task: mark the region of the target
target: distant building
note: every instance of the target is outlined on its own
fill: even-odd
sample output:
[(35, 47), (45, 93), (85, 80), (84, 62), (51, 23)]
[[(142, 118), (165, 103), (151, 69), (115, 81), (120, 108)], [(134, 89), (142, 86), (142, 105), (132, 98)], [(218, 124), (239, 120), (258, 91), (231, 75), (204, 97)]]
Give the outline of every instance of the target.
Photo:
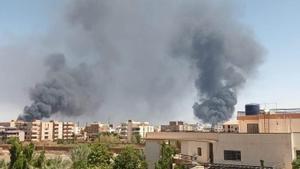
[(62, 139), (74, 139), (74, 135), (75, 123), (71, 122), (47, 121), (35, 120), (36, 121), (28, 122), (21, 121), (1, 122), (0, 124), (6, 127), (15, 127), (16, 129), (24, 132), (24, 140), (27, 141), (32, 141), (36, 142), (43, 141), (54, 141)]
[(239, 121), (237, 120), (230, 120), (224, 123), (223, 124), (223, 131), (229, 133), (238, 133), (239, 131)]
[(20, 141), (24, 141), (25, 139), (25, 132), (14, 127), (8, 127), (0, 126), (0, 137), (1, 139), (16, 138)]
[(92, 123), (88, 125), (84, 128), (84, 132), (85, 131), (88, 138), (90, 139), (94, 139), (99, 136), (100, 133), (109, 133), (113, 132), (113, 125), (102, 123)]
[(63, 139), (65, 140), (69, 140), (74, 139), (75, 134), (74, 133), (75, 127), (75, 123), (73, 122), (63, 122)]
[(191, 124), (185, 123), (182, 121), (170, 121), (168, 125), (161, 125), (161, 132), (173, 132), (190, 131), (196, 131), (197, 129), (197, 125), (195, 124)]
[(140, 122), (129, 120), (125, 123), (121, 123), (119, 130), (120, 137), (128, 142), (132, 142), (132, 138), (136, 135), (140, 135), (142, 139), (145, 138), (147, 133), (150, 132), (154, 132), (154, 126), (150, 125), (149, 122)]

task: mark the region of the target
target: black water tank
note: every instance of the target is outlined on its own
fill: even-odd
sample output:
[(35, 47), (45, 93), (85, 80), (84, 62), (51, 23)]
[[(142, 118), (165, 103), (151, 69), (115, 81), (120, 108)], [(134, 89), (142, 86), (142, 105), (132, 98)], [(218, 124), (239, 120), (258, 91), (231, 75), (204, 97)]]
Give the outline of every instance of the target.
[(245, 114), (248, 115), (255, 115), (259, 114), (260, 110), (260, 105), (258, 104), (246, 104), (245, 107)]

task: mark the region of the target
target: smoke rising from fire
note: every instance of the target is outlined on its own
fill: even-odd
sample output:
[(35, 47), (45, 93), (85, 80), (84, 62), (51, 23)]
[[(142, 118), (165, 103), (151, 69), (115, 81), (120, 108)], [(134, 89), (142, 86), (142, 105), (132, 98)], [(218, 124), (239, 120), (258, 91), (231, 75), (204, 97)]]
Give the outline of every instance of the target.
[(63, 54), (50, 55), (46, 62), (48, 70), (45, 81), (36, 85), (30, 92), (30, 98), (33, 102), (31, 106), (25, 106), (23, 114), (18, 118), (28, 120), (46, 118), (56, 114), (67, 116), (91, 115), (95, 113), (104, 119), (126, 119), (130, 117), (137, 119), (159, 119), (173, 116), (183, 98), (190, 96), (191, 87), (196, 86), (199, 100), (193, 106), (194, 114), (204, 122), (214, 123), (231, 118), (237, 99), (237, 92), (254, 72), (261, 61), (262, 53), (261, 47), (246, 28), (238, 22), (232, 11), (231, 6), (226, 3), (214, 3), (210, 1), (121, 1), (75, 0), (68, 3), (62, 13), (63, 17), (49, 34), (47, 41), (48, 47)]

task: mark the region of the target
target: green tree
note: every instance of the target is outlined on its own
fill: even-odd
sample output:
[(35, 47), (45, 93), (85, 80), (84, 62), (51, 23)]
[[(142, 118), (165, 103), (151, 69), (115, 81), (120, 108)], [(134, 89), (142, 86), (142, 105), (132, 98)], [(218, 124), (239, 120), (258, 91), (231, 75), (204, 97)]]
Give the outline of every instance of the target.
[(141, 135), (138, 133), (134, 133), (132, 136), (133, 143), (140, 144), (141, 142)]
[(79, 145), (78, 147), (74, 148), (71, 152), (71, 159), (73, 163), (72, 166), (73, 169), (87, 169), (88, 167), (88, 157), (91, 151), (89, 147), (86, 145)]
[(131, 147), (127, 147), (115, 158), (113, 166), (113, 169), (147, 169), (147, 165), (145, 161), (145, 159), (142, 153), (136, 150)]
[(171, 169), (172, 167), (173, 157), (175, 154), (175, 148), (168, 144), (163, 143), (161, 146), (161, 153), (159, 161), (155, 164), (155, 169)]
[(71, 166), (71, 162), (68, 160), (64, 160), (60, 157), (57, 157), (53, 159), (47, 159), (45, 163), (44, 169), (69, 169)]
[(300, 159), (298, 158), (294, 160), (293, 159), (292, 165), (292, 169), (300, 169)]
[(42, 151), (38, 156), (36, 160), (35, 158), (35, 161), (33, 165), (35, 167), (39, 168), (43, 168), (45, 164), (46, 157), (45, 156), (45, 151)]
[(30, 143), (28, 146), (24, 147), (23, 153), (25, 157), (29, 164), (30, 163), (31, 163), (32, 160), (35, 147), (33, 143)]
[(89, 167), (106, 167), (110, 165), (111, 163), (112, 155), (109, 151), (108, 147), (102, 144), (92, 144), (90, 148), (91, 150), (91, 151), (88, 156), (88, 163)]
[(16, 139), (13, 139), (8, 142), (11, 144), (10, 153), (10, 160), (9, 169), (28, 169), (29, 167), (29, 163), (26, 158), (26, 157), (23, 152), (23, 148), (21, 143)]

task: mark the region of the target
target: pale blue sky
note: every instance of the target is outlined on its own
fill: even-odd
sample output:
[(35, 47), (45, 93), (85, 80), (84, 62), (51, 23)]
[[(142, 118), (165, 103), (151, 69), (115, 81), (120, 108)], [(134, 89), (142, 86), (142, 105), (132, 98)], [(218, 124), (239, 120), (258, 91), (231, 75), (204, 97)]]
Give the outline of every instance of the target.
[[(248, 82), (244, 89), (239, 92), (239, 102), (236, 109), (243, 109), (244, 104), (249, 102), (266, 103), (276, 103), (278, 107), (300, 107), (300, 89), (299, 91), (300, 79), (299, 75), (300, 69), (300, 9), (300, 1), (290, 0), (281, 1), (277, 0), (257, 0), (237, 1), (232, 1), (238, 13), (240, 21), (248, 26), (253, 31), (256, 36), (258, 41), (266, 48), (266, 56), (264, 64), (260, 68), (257, 76)], [(14, 38), (23, 37), (46, 33), (50, 25), (54, 22), (58, 8), (62, 7), (62, 1), (58, 0), (50, 0), (46, 1), (36, 0), (21, 1), (13, 0), (0, 1), (0, 45), (4, 45)], [(0, 109), (1, 115), (0, 119), (8, 119), (15, 118), (17, 113), (1, 113), (4, 112), (13, 112), (20, 109), (15, 108), (15, 103), (7, 102), (9, 103), (0, 103)]]

